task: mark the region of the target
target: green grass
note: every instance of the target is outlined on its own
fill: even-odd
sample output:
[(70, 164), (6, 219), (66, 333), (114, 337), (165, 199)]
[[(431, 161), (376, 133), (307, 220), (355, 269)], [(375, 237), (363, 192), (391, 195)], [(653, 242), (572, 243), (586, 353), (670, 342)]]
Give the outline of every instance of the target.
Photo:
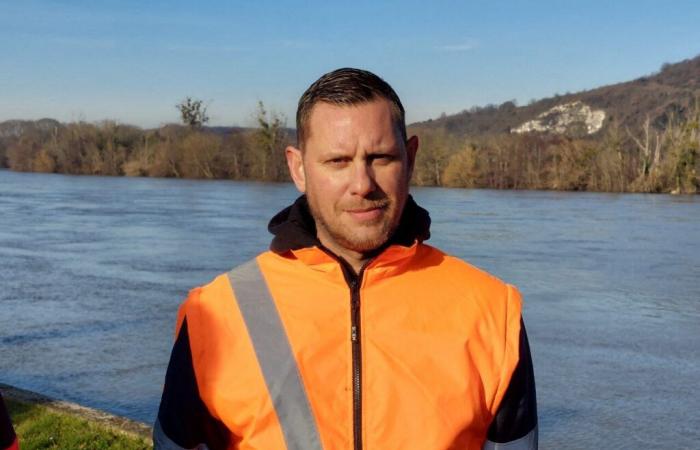
[(74, 416), (49, 409), (43, 406), (5, 398), (6, 403), (16, 432), (19, 437), (21, 449), (26, 450), (42, 449), (91, 450), (113, 449), (120, 450), (139, 450), (152, 448), (150, 443), (143, 439), (126, 435), (119, 432)]

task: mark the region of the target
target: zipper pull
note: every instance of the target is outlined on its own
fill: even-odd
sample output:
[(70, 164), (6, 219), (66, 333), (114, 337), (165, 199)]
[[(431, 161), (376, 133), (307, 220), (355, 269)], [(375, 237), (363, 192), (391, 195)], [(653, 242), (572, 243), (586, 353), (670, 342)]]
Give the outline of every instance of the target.
[(356, 342), (357, 340), (357, 329), (355, 325), (354, 324), (351, 328), (351, 340), (352, 342)]

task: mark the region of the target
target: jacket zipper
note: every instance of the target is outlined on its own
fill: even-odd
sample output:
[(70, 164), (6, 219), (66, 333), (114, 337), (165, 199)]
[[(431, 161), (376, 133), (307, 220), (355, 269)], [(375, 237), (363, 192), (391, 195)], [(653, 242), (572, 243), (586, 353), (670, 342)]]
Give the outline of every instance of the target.
[(362, 362), (361, 339), (360, 288), (365, 268), (370, 264), (371, 259), (365, 262), (357, 275), (353, 268), (343, 259), (337, 256), (330, 251), (322, 247), (323, 250), (337, 261), (340, 265), (346, 282), (350, 290), (351, 298), (351, 330), (352, 358), (352, 378), (353, 400), (353, 430), (354, 450), (362, 450), (362, 381), (361, 376)]
[(351, 336), (352, 348), (353, 400), (353, 413), (354, 447), (355, 450), (362, 450), (362, 384), (361, 371), (362, 367), (361, 348), (361, 327), (360, 304), (360, 289), (364, 267), (357, 276), (353, 275), (349, 282), (351, 294)]

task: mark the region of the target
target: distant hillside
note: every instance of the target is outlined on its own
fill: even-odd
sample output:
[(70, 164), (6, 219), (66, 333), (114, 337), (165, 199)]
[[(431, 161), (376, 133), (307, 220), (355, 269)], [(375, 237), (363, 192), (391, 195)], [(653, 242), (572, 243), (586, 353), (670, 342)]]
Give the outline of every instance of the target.
[[(586, 134), (597, 135), (612, 122), (631, 129), (639, 129), (648, 116), (654, 128), (663, 129), (671, 116), (683, 117), (700, 95), (700, 56), (673, 64), (664, 64), (658, 73), (625, 82), (576, 93), (545, 98), (525, 106), (517, 106), (511, 102), (466, 110), (460, 113), (413, 124), (413, 128), (443, 129), (451, 134), (459, 136), (474, 136), (515, 132), (518, 128), (523, 131), (542, 129), (577, 135)], [(594, 126), (596, 119), (602, 119), (599, 127)]]
[[(53, 119), (46, 118), (35, 121), (29, 120), (18, 120), (16, 119), (0, 122), (0, 139), (5, 138), (15, 138), (24, 134), (53, 132), (54, 128), (60, 128), (64, 125)], [(248, 132), (255, 129), (250, 127), (228, 126), (203, 126), (202, 131), (218, 135), (223, 136), (235, 133)], [(284, 132), (290, 136), (294, 136), (296, 131), (292, 128), (283, 128)], [(163, 125), (163, 127), (182, 127), (182, 125), (176, 124), (171, 124), (167, 125)], [(155, 131), (158, 129), (146, 130), (143, 131)]]
[(45, 118), (36, 121), (22, 120), (8, 120), (0, 123), (0, 138), (16, 138), (22, 136), (20, 135), (35, 133), (45, 133), (53, 131), (56, 128), (62, 126), (59, 122), (53, 119)]

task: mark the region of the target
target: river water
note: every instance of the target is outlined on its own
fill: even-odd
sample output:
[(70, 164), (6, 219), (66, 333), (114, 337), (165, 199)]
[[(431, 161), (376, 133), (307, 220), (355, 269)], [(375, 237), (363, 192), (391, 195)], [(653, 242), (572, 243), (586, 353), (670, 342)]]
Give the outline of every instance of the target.
[[(417, 188), (412, 191), (418, 203), (430, 211), (433, 222), (431, 243), (520, 287), (525, 299), (524, 315), (530, 338), (537, 381), (541, 449), (657, 448), (700, 449), (700, 279), (700, 197)], [(217, 181), (61, 176), (0, 171), (0, 381), (148, 422), (154, 419), (173, 335), (176, 310), (189, 289), (250, 258), (267, 247), (270, 238), (266, 231), (267, 219), (298, 196), (292, 185)]]

